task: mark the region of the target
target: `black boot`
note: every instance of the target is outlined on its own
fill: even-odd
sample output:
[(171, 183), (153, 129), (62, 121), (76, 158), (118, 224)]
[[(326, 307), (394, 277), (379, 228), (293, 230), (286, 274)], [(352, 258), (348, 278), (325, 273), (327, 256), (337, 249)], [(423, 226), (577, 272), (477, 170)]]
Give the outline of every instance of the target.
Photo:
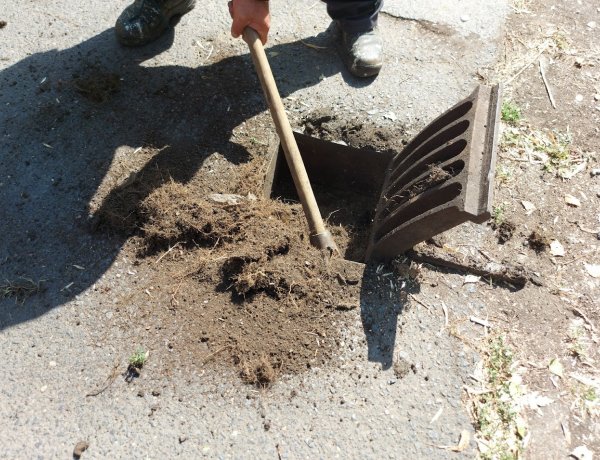
[(195, 6), (196, 0), (135, 0), (133, 4), (127, 7), (116, 21), (115, 30), (118, 41), (122, 44), (128, 46), (141, 46), (150, 43), (158, 38), (183, 15), (192, 10)]
[(382, 40), (377, 27), (368, 31), (349, 33), (341, 29), (341, 55), (350, 72), (355, 76), (360, 77), (371, 77), (378, 74), (383, 64), (383, 47)]

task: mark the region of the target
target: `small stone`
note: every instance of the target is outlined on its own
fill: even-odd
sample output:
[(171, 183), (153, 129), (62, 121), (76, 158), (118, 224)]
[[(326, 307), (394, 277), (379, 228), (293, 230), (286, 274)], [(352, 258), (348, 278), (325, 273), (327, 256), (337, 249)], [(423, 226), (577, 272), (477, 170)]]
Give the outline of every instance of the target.
[(81, 441), (76, 444), (76, 445), (73, 452), (73, 457), (77, 459), (79, 459), (85, 450), (87, 450), (89, 446), (89, 443), (85, 441)]
[(580, 103), (582, 102), (584, 98), (583, 95), (579, 94), (577, 94), (575, 98), (575, 102)]
[(460, 17), (461, 22), (468, 22), (470, 20), (470, 16), (468, 15), (464, 15)]
[(595, 29), (597, 25), (598, 24), (594, 21), (591, 21), (587, 23), (586, 26), (591, 29)]
[(596, 169), (592, 169), (590, 173), (592, 177), (596, 176), (600, 176), (600, 168), (594, 168)]
[(573, 196), (574, 195), (566, 194), (564, 199), (567, 204), (574, 207), (579, 207), (581, 206), (581, 202), (578, 198)]
[(58, 364), (54, 361), (50, 361), (49, 363), (49, 367), (56, 367), (57, 365)]
[(559, 257), (563, 257), (565, 254), (565, 250), (562, 244), (557, 240), (553, 240), (550, 244), (550, 251), (553, 256)]
[(180, 444), (185, 443), (183, 442), (187, 441), (188, 437), (182, 435), (181, 437), (180, 435), (178, 439)]

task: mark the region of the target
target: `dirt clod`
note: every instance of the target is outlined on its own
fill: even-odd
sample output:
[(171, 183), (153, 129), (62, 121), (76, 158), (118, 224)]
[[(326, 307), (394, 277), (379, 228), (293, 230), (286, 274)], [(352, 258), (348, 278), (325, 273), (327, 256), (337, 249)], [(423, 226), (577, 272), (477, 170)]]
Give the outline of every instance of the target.
[(281, 369), (281, 363), (272, 364), (264, 355), (255, 361), (244, 362), (241, 366), (240, 376), (244, 382), (262, 387), (268, 387), (274, 382), (277, 376), (277, 372), (276, 369)]
[(305, 134), (328, 141), (335, 142), (343, 142), (353, 147), (360, 148), (366, 148), (380, 151), (385, 150), (391, 150), (400, 151), (406, 142), (406, 133), (397, 125), (390, 129), (376, 125), (372, 122), (357, 117), (355, 120), (348, 120), (342, 119), (327, 110), (322, 109), (315, 111), (304, 118), (303, 122)]
[(496, 232), (499, 244), (503, 244), (511, 240), (513, 236), (517, 226), (513, 223), (505, 220), (500, 223), (499, 225), (493, 224), (492, 227)]
[(90, 444), (86, 441), (79, 441), (75, 446), (73, 452), (73, 456), (75, 459), (79, 459), (82, 455), (88, 448)]
[(535, 230), (529, 235), (528, 239), (528, 243), (531, 248), (538, 253), (540, 253), (548, 249), (550, 246), (551, 239), (540, 230)]
[(0, 23), (0, 29), (2, 29), (7, 26), (7, 22), (3, 20), (1, 20)]
[(404, 378), (411, 370), (415, 367), (408, 362), (408, 361), (400, 357), (394, 362), (393, 367), (394, 375), (399, 379)]

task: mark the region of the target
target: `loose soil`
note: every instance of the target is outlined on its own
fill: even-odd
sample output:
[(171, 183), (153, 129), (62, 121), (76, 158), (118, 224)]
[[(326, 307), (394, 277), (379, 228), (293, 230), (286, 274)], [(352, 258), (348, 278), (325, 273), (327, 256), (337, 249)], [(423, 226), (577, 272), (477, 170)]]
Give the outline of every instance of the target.
[[(214, 189), (213, 177), (201, 171), (187, 184), (171, 179), (182, 175), (177, 169), (186, 167), (182, 155), (164, 156), (158, 148), (146, 147), (139, 158), (147, 163), (141, 172), (131, 174), (114, 187), (105, 187), (104, 197), (93, 211), (95, 230), (131, 236), (124, 250), (125, 257), (134, 259), (139, 271), (146, 274), (146, 284), (126, 298), (125, 304), (142, 305), (143, 341), (152, 343), (152, 330), (161, 330), (161, 341), (167, 336), (172, 359), (163, 370), (168, 373), (178, 366), (232, 365), (243, 381), (266, 387), (282, 374), (292, 374), (325, 364), (336, 354), (347, 311), (358, 308), (364, 267), (310, 247), (304, 214), (299, 203), (271, 199), (261, 195), (268, 155), (258, 151), (249, 162), (240, 164), (219, 179), (222, 185), (230, 184), (229, 195), (205, 193)], [(354, 200), (354, 209), (345, 209), (337, 213), (345, 216), (341, 224), (331, 216), (329, 224), (342, 253), (364, 250), (371, 210), (360, 208), (362, 201)], [(372, 126), (351, 126), (338, 122), (336, 126), (328, 125), (327, 136), (341, 136), (356, 146), (366, 145), (375, 136), (380, 142), (379, 147), (395, 148), (403, 142), (395, 135), (392, 142), (383, 143), (389, 134)], [(323, 213), (340, 204), (324, 200)]]

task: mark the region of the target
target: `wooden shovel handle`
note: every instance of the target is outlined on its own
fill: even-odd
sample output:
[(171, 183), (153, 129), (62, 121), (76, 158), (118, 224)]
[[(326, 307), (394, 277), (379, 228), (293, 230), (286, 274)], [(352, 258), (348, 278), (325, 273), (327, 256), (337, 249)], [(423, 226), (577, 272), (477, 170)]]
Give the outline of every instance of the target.
[(248, 44), (254, 65), (260, 81), (278, 135), (284, 151), (287, 163), (294, 181), (295, 186), (303, 207), (304, 212), (307, 218), (310, 232), (310, 240), (313, 245), (321, 249), (328, 249), (337, 252), (337, 248), (330, 233), (325, 227), (301, 156), (281, 99), (266, 55), (261, 41), (258, 34), (254, 29), (247, 27), (243, 33), (243, 39)]

